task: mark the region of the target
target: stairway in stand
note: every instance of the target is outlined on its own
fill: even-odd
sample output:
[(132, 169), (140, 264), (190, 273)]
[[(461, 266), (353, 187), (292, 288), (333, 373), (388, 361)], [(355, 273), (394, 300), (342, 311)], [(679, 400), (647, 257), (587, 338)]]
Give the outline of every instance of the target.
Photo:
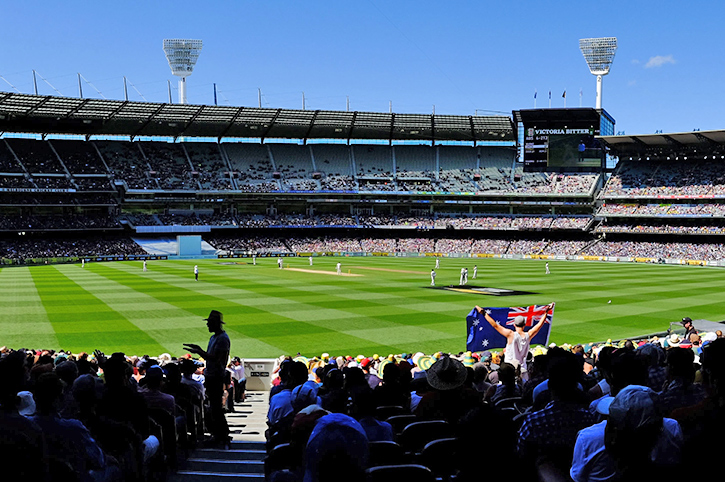
[(245, 401), (235, 405), (235, 412), (225, 414), (230, 428), (232, 440), (231, 449), (225, 450), (210, 448), (200, 448), (193, 451), (177, 472), (169, 477), (169, 482), (203, 482), (237, 480), (260, 482), (264, 481), (264, 471), (265, 443), (264, 432), (266, 428), (266, 418), (268, 407), (268, 398), (269, 392), (247, 392)]

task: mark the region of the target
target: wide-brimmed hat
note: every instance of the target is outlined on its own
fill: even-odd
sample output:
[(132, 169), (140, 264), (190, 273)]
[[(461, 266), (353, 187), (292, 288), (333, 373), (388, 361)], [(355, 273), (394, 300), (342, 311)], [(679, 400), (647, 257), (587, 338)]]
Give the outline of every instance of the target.
[(438, 390), (451, 390), (459, 387), (465, 382), (467, 375), (467, 371), (464, 365), (460, 361), (447, 357), (442, 357), (431, 366), (426, 372), (428, 381), (431, 387)]
[(609, 416), (609, 421), (619, 427), (624, 428), (634, 429), (654, 423), (663, 418), (658, 409), (659, 403), (659, 395), (648, 387), (635, 385), (630, 385), (621, 390), (615, 397), (607, 397), (598, 405), (597, 410), (601, 413)]
[(216, 310), (211, 310), (210, 314), (209, 314), (208, 318), (204, 319), (206, 321), (210, 321), (217, 322), (221, 324), (226, 324), (223, 320), (223, 314), (220, 312)]

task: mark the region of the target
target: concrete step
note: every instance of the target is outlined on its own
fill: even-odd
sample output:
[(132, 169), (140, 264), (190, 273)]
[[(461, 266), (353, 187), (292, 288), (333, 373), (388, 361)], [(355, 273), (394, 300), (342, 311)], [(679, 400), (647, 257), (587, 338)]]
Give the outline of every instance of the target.
[(199, 472), (222, 473), (249, 474), (264, 474), (264, 463), (260, 460), (227, 460), (212, 458), (190, 458), (183, 464), (183, 469), (187, 471)]
[(256, 482), (265, 482), (264, 474), (247, 474), (225, 473), (200, 472), (183, 470), (169, 476), (167, 480), (170, 482), (208, 482), (231, 481)]
[(190, 458), (208, 459), (227, 460), (256, 461), (263, 461), (266, 455), (266, 451), (263, 448), (259, 450), (241, 449), (234, 448), (227, 450), (212, 448), (202, 448), (194, 450)]

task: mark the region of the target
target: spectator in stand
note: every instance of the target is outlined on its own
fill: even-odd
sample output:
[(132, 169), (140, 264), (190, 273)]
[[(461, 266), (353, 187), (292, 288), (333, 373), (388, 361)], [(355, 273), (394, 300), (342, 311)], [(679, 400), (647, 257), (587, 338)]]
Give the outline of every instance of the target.
[(674, 419), (663, 418), (659, 411), (659, 395), (647, 387), (635, 385), (629, 385), (621, 390), (614, 398), (608, 398), (605, 402), (598, 405), (597, 410), (601, 413), (608, 416), (608, 420), (591, 426), (580, 431), (577, 437), (570, 475), (576, 482), (595, 480), (640, 480), (644, 478), (653, 478), (653, 480), (671, 480), (672, 470), (681, 462), (682, 432), (678, 423)]
[(391, 424), (387, 422), (377, 420), (375, 416), (375, 411), (376, 407), (375, 400), (372, 390), (368, 390), (363, 391), (359, 391), (352, 400), (351, 415), (361, 424), (370, 442), (379, 441), (394, 441), (394, 433)]
[(415, 412), (419, 418), (433, 420), (445, 420), (453, 424), (458, 423), (459, 419), (474, 407), (480, 405), (481, 397), (476, 391), (464, 385), (468, 376), (467, 368), (459, 361), (449, 356), (444, 355), (425, 372), (428, 384), (431, 390), (423, 394)]
[(551, 400), (544, 409), (530, 413), (525, 417), (518, 434), (518, 451), (522, 460), (527, 462), (535, 460), (537, 465), (549, 464), (560, 473), (565, 474), (571, 466), (574, 447), (578, 431), (598, 422), (598, 418), (588, 410), (578, 384), (582, 374), (582, 362), (577, 356), (569, 352), (553, 358), (549, 367), (549, 390), (551, 394)]
[(184, 348), (191, 353), (198, 354), (206, 360), (205, 381), (206, 392), (210, 405), (209, 428), (212, 435), (211, 444), (225, 448), (229, 446), (229, 429), (224, 414), (222, 401), (224, 388), (224, 382), (226, 371), (226, 364), (230, 350), (230, 342), (228, 334), (223, 329), (224, 322), (222, 313), (213, 309), (206, 320), (209, 332), (213, 333), (206, 350), (195, 344), (184, 344)]
[(25, 353), (21, 351), (16, 351), (0, 358), (0, 461), (2, 465), (3, 477), (18, 480), (29, 477), (33, 480), (49, 480), (47, 446), (45, 437), (41, 429), (36, 423), (22, 415), (18, 411), (18, 393), (24, 389), (26, 384)]
[(696, 372), (694, 365), (694, 353), (691, 349), (675, 347), (667, 350), (667, 377), (660, 398), (662, 412), (666, 417), (678, 408), (695, 406), (702, 402), (707, 395), (701, 384), (694, 384)]
[(689, 461), (705, 457), (701, 460), (715, 460), (720, 457), (719, 444), (713, 443), (725, 429), (725, 364), (725, 339), (718, 338), (704, 346), (701, 358), (703, 385), (707, 394), (706, 398), (700, 403), (690, 406), (677, 409), (672, 412), (671, 416), (681, 424), (685, 440), (683, 459)]
[[(410, 393), (407, 387), (407, 380), (403, 379), (406, 375), (401, 369), (395, 361), (390, 361), (382, 366), (382, 384), (374, 388), (374, 392), (377, 406), (387, 406), (396, 405), (408, 409), (410, 405)], [(410, 375), (408, 371), (407, 378)]]
[(165, 377), (163, 370), (159, 365), (154, 365), (149, 367), (144, 378), (145, 382), (142, 388), (139, 389), (139, 393), (143, 396), (147, 403), (147, 406), (151, 409), (157, 408), (162, 409), (176, 417), (176, 403), (173, 396), (161, 391), (161, 387)]
[(114, 473), (120, 477), (119, 469), (108, 467), (105, 455), (87, 429), (80, 421), (72, 419), (61, 419), (57, 409), (63, 397), (63, 383), (55, 373), (47, 373), (40, 376), (34, 390), (34, 394), (37, 410), (36, 415), (31, 418), (42, 430), (47, 442), (49, 456), (55, 460), (68, 463), (79, 477), (80, 481), (107, 480), (111, 480)]

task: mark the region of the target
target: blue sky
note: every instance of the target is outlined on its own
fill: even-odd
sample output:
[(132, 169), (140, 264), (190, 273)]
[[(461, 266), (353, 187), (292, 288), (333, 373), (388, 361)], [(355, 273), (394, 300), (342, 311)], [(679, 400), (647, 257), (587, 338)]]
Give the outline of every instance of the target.
[[(725, 129), (719, 114), (725, 110), (722, 93), (725, 65), (722, 59), (724, 3), (709, 0), (691, 3), (668, 1), (522, 1), (516, 2), (456, 1), (361, 0), (357, 2), (320, 0), (148, 1), (82, 1), (5, 2), (0, 20), (0, 89), (33, 93), (33, 68), (64, 96), (78, 96), (77, 72), (110, 99), (122, 99), (124, 74), (147, 101), (164, 102), (168, 100), (167, 79), (172, 81), (175, 102), (177, 79), (172, 76), (162, 50), (163, 38), (201, 38), (205, 44), (193, 76), (188, 78), (188, 103), (213, 104), (213, 83), (217, 84), (219, 104), (257, 106), (257, 88), (262, 89), (264, 107), (301, 108), (304, 91), (307, 109), (345, 110), (348, 95), (351, 110), (387, 112), (391, 100), (394, 113), (430, 113), (463, 115), (503, 112), (534, 107), (533, 91), (538, 91), (537, 107), (548, 107), (548, 91), (552, 91), (552, 107), (564, 107), (563, 91), (568, 107), (582, 106), (595, 105), (595, 77), (590, 74), (578, 46), (579, 38), (616, 36), (619, 46), (610, 74), (604, 78), (603, 105), (617, 121), (616, 130), (630, 134)], [(40, 94), (58, 94), (38, 77)], [(84, 81), (83, 90), (85, 97), (101, 97)], [(130, 84), (129, 99), (143, 100)]]

